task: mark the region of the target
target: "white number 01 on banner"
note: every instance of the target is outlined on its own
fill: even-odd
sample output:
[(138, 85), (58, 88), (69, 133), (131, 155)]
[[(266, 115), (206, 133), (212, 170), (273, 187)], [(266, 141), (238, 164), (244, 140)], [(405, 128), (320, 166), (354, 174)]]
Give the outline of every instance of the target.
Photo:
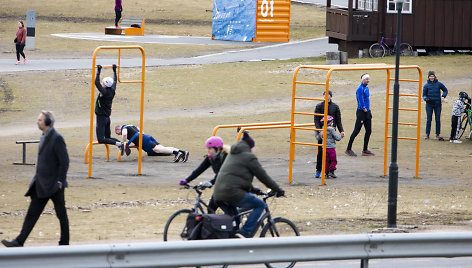
[(269, 12), (269, 4), (270, 6), (270, 16), (273, 17), (274, 17), (273, 13), (274, 9), (274, 2), (273, 0), (269, 1), (267, 0), (263, 0), (261, 4), (261, 14), (263, 17), (267, 17)]

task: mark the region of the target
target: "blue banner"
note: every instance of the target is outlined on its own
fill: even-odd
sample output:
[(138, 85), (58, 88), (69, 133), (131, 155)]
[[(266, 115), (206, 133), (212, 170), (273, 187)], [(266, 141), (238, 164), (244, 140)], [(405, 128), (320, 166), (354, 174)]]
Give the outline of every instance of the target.
[(212, 34), (216, 40), (244, 41), (251, 42), (252, 38), (255, 38), (256, 15), (257, 9), (257, 0), (214, 0), (213, 13)]

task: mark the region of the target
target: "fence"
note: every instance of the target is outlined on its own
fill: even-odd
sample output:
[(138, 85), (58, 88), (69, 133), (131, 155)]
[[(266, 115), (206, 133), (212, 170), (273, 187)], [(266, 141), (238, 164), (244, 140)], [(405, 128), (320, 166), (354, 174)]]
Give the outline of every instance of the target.
[(367, 234), (271, 238), (233, 239), (197, 241), (184, 241), (149, 243), (63, 246), (13, 248), (0, 248), (0, 267), (31, 267), (38, 268), (45, 267), (49, 268), (58, 267), (64, 268), (73, 267), (167, 267), (198, 266), (222, 264), (247, 264), (272, 262), (301, 261), (341, 260), (357, 259), (362, 260), (361, 264), (365, 265), (368, 259), (394, 258), (441, 257), (457, 257), (472, 256), (472, 232), (457, 232), (453, 233), (417, 233), (395, 234)]

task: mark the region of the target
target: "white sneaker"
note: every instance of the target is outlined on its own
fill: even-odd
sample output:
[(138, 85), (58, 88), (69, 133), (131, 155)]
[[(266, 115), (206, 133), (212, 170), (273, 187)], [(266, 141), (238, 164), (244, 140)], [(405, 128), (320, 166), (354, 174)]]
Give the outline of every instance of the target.
[(451, 142), (459, 144), (463, 142), (459, 140), (454, 140)]

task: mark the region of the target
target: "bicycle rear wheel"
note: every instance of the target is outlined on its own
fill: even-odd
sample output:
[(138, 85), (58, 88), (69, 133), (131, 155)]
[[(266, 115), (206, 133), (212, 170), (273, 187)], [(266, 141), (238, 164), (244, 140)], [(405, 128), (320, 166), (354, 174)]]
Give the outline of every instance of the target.
[(164, 229), (163, 240), (166, 241), (176, 241), (187, 240), (188, 235), (187, 230), (187, 226), (186, 224), (188, 215), (193, 211), (189, 209), (183, 209), (178, 211), (177, 211), (170, 216), (166, 224)]
[(399, 51), (401, 56), (413, 56), (413, 49), (411, 45), (407, 43), (401, 43), (398, 51)]
[[(301, 236), (297, 228), (294, 223), (287, 219), (283, 218), (273, 218), (274, 225), (269, 222), (265, 224), (262, 230), (260, 237), (282, 237), (297, 236)], [(281, 267), (290, 268), (295, 266), (296, 262), (287, 262), (283, 263), (265, 263), (266, 267), (270, 268)]]
[(377, 57), (384, 57), (386, 52), (386, 50), (384, 46), (379, 43), (374, 43), (374, 44), (370, 46), (369, 50), (369, 54), (372, 58)]
[(468, 114), (464, 113), (461, 118), (460, 124), (460, 128), (458, 134), (458, 139), (460, 139), (463, 135), (468, 125), (469, 125), (469, 121)]

